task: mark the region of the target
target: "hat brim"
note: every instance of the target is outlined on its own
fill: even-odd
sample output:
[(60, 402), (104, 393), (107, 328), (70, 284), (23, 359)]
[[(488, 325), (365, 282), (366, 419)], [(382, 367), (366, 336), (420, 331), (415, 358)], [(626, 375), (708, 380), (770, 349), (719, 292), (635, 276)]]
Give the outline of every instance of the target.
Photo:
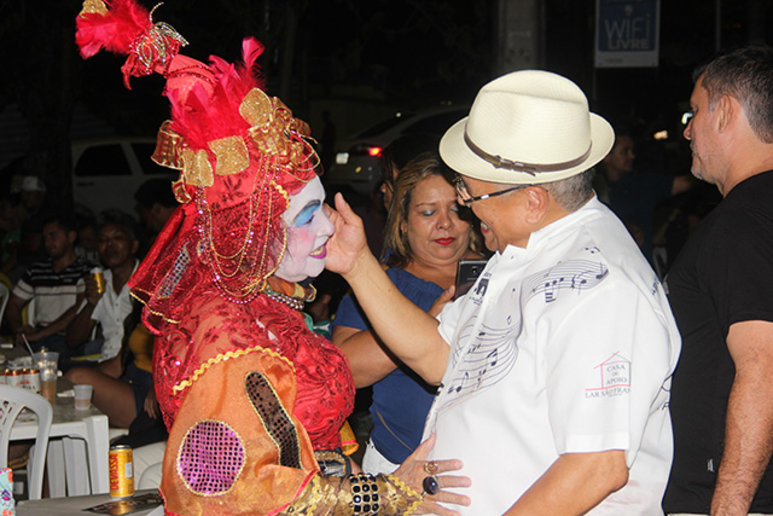
[[(462, 175), (485, 181), (509, 184), (538, 184), (564, 179), (588, 170), (603, 159), (611, 149), (614, 143), (614, 132), (610, 124), (604, 119), (594, 113), (590, 113), (590, 125), (591, 149), (585, 160), (569, 168), (550, 172), (538, 172), (534, 174), (495, 166), (471, 150), (465, 141), (464, 135), (468, 117), (463, 118), (449, 128), (441, 139), (439, 146), (439, 153), (444, 162), (455, 171)], [(554, 145), (561, 145), (561, 141), (554, 141)]]

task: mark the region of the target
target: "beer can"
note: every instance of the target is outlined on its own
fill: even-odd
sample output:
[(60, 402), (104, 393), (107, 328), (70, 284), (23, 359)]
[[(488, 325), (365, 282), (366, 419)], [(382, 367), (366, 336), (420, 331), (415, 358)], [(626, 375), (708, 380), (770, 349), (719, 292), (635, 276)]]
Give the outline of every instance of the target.
[(20, 386), (23, 378), (22, 374), (22, 370), (18, 369), (12, 369), (6, 371), (6, 383), (11, 386)]
[(105, 291), (105, 283), (104, 274), (101, 268), (95, 267), (91, 269), (91, 273), (96, 283), (98, 293), (102, 295)]
[(110, 496), (114, 498), (122, 498), (130, 496), (134, 493), (133, 460), (132, 448), (127, 445), (112, 445), (109, 451), (109, 474)]
[(40, 380), (39, 369), (30, 368), (26, 369), (21, 369), (21, 378), (19, 386), (29, 390), (34, 393), (39, 394), (40, 392)]

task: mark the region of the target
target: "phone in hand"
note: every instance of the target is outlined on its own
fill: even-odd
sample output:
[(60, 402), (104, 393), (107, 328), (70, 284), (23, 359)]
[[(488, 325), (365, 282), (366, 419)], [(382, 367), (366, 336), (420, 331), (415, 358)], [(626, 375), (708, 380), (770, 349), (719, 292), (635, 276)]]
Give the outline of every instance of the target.
[(453, 299), (463, 296), (474, 284), (478, 277), (484, 269), (487, 262), (485, 259), (463, 259), (458, 262), (455, 289), (455, 293)]

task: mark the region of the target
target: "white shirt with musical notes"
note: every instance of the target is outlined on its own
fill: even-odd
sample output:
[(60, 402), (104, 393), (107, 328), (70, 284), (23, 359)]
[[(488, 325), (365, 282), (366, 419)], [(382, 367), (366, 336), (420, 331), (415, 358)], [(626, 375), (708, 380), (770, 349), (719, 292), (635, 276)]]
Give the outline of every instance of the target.
[(662, 286), (620, 221), (595, 197), (583, 207), (531, 235), (526, 249), (513, 246), (493, 256), (469, 293), (441, 312), (439, 332), (451, 347), (448, 366), (425, 428), (425, 438), (433, 431), (438, 435), (431, 457), (461, 459), (465, 465), (461, 473), (472, 478), (472, 487), (463, 491), (473, 499), (470, 507), (453, 507), (464, 514), (502, 514), (563, 454), (624, 449), (630, 471), (628, 484), (596, 507), (591, 514), (660, 514), (660, 503), (669, 473), (672, 455), (672, 439), (668, 404), (670, 379), (680, 351), (680, 338)]

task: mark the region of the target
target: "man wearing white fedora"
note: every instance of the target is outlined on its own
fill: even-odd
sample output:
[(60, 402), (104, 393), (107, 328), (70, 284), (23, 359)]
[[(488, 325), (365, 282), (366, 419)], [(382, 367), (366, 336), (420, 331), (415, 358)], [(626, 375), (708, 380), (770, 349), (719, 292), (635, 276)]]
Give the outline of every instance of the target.
[[(480, 220), (487, 247), (495, 253), (468, 294), (445, 306), (436, 320), (417, 308), (398, 293), (366, 246), (360, 222), (339, 195), (336, 199), (337, 213), (331, 213), (338, 231), (328, 244), (328, 267), (345, 275), (378, 335), (403, 362), (440, 389), (425, 426), (425, 436), (437, 434), (432, 457), (458, 457), (464, 464), (461, 474), (471, 477), (470, 507), (453, 507), (466, 514), (658, 514), (672, 458), (672, 436), (668, 411), (669, 383), (679, 353), (680, 339), (661, 285), (621, 222), (594, 196), (589, 169), (607, 154), (615, 138), (609, 123), (589, 111), (584, 93), (570, 80), (545, 71), (512, 72), (485, 85), (477, 95), (468, 116), (451, 127), (440, 141), (440, 155), (458, 174), (458, 202), (471, 207)], [(424, 486), (427, 493), (451, 483), (430, 459)]]

